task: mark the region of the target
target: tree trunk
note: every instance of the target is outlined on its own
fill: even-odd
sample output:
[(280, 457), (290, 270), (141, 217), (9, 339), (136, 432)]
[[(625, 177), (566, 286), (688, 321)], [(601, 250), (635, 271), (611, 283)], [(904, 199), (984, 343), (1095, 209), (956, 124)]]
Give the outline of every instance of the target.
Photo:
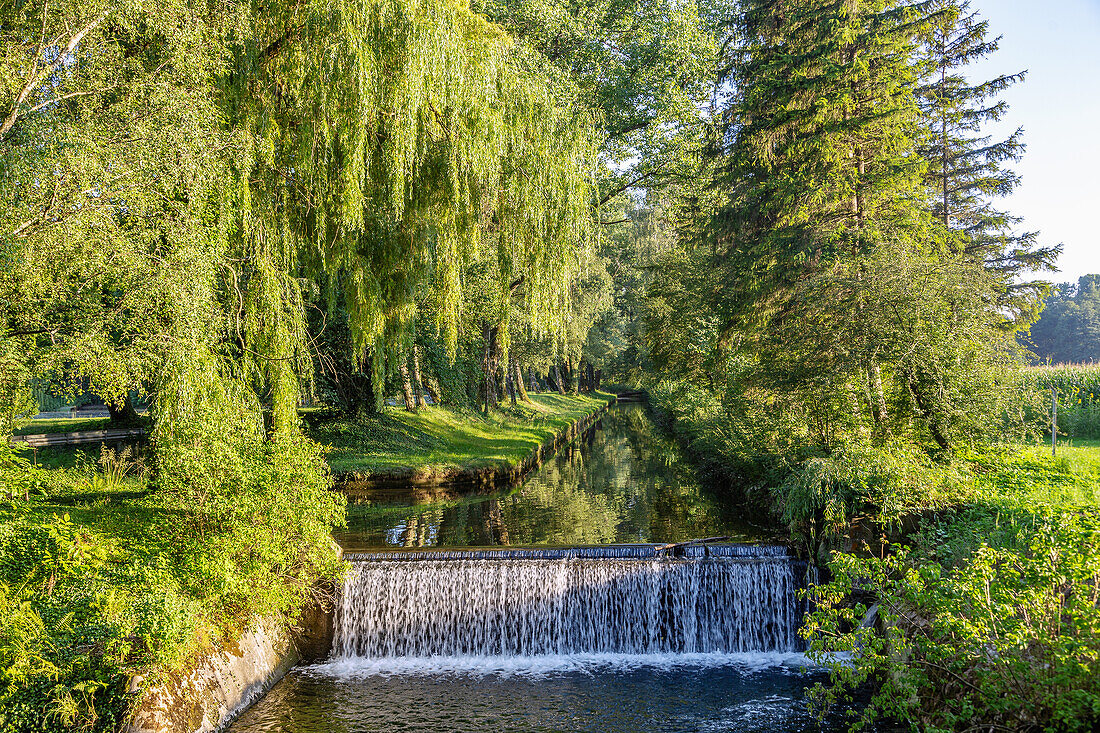
[(417, 407), (426, 407), (427, 405), (424, 395), (422, 375), (420, 367), (419, 354), (419, 345), (414, 345), (412, 351), (412, 379), (414, 388), (416, 404)]
[(912, 375), (911, 376), (907, 379), (910, 392), (923, 418), (929, 429), (932, 439), (944, 450), (949, 450), (949, 442), (937, 424), (931, 409), (927, 402), (920, 386)]
[(561, 396), (566, 394), (558, 365), (555, 363), (552, 368), (553, 381), (557, 391)]
[(496, 375), (497, 367), (497, 350), (496, 345), (498, 328), (489, 326), (487, 322), (483, 322), (483, 338), (485, 345), (483, 365), (484, 375), (484, 410), (487, 415), (491, 407), (498, 406)]
[(529, 381), (528, 386), (528, 390), (536, 393), (540, 392), (540, 387), (533, 367), (528, 367), (528, 373)]
[(406, 355), (406, 359), (401, 362), (399, 369), (402, 379), (403, 397), (406, 411), (416, 412), (416, 402), (413, 393), (409, 370), (407, 362), (408, 357)]
[(590, 392), (595, 391), (596, 387), (595, 386), (594, 367), (592, 363), (588, 362), (586, 366), (586, 378), (587, 390)]
[(872, 399), (872, 409), (876, 425), (885, 437), (889, 435), (888, 413), (882, 383), (881, 370), (877, 362), (872, 358), (868, 372), (869, 382)]
[(602, 376), (602, 369), (596, 369), (594, 377), (594, 387), (596, 391), (600, 391)]
[(489, 327), (487, 323), (483, 322), (483, 340), (484, 344), (483, 369), (483, 389), (484, 413), (487, 415), (489, 411), (490, 395), (490, 369), (489, 365), (490, 359), (490, 338)]
[(113, 425), (131, 425), (139, 421), (140, 417), (134, 407), (130, 393), (128, 391), (121, 405), (116, 405), (112, 403), (107, 403), (107, 407), (110, 417), (110, 423)]
[(349, 369), (349, 373), (342, 373), (342, 368), (334, 376), (333, 383), (337, 393), (337, 398), (344, 412), (352, 417), (367, 414), (376, 414), (380, 408), (380, 397), (374, 388), (373, 380), (372, 355), (369, 349), (364, 351), (355, 367)]
[(437, 381), (434, 377), (429, 377), (425, 375), (424, 385), (434, 404), (437, 405), (442, 405), (442, 398), (441, 389)]
[(509, 355), (510, 369), (513, 383), (520, 399), (524, 402), (531, 402), (530, 398), (525, 387), (521, 368), (517, 360), (511, 354)]

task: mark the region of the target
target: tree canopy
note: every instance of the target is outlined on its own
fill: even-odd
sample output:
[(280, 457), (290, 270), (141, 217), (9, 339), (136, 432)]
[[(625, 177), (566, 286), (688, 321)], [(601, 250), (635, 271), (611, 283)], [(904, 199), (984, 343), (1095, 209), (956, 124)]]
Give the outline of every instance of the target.
[(1064, 283), (1056, 286), (1045, 300), (1040, 317), (1031, 327), (1027, 337), (1020, 339), (1032, 349), (1037, 360), (1041, 363), (1085, 363), (1100, 362), (1100, 275), (1087, 275), (1080, 278), (1077, 283)]

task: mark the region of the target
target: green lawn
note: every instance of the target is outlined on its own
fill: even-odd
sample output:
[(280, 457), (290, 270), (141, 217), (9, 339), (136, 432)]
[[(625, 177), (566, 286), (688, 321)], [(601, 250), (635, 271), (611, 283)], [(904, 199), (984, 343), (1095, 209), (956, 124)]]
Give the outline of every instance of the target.
[(15, 430), (14, 435), (31, 435), (61, 433), (107, 429), (111, 418), (102, 417), (100, 418), (58, 418), (30, 420), (27, 424)]
[(476, 467), (514, 464), (571, 423), (610, 401), (611, 394), (597, 393), (593, 395), (564, 396), (553, 394), (531, 394), (532, 404), (504, 405), (504, 409), (487, 417), (475, 412), (456, 411), (443, 407), (427, 407), (414, 414), (399, 408), (387, 408), (381, 415), (358, 420), (340, 420), (318, 424), (309, 431), (311, 437), (330, 448), (328, 461), (335, 473), (368, 474), (409, 470), (435, 474)]
[[(112, 428), (109, 417), (100, 417), (96, 418), (64, 418), (34, 419), (14, 431), (14, 435), (32, 435), (62, 433), (109, 429)], [(148, 427), (150, 423), (146, 418), (142, 418), (136, 427)], [(132, 427), (128, 425), (117, 427)]]
[(981, 464), (989, 470), (983, 472), (977, 482), (979, 496), (986, 501), (1029, 508), (1086, 507), (1100, 507), (1100, 441), (1078, 439), (1058, 446), (1057, 456), (1052, 456), (1049, 445), (1023, 448)]

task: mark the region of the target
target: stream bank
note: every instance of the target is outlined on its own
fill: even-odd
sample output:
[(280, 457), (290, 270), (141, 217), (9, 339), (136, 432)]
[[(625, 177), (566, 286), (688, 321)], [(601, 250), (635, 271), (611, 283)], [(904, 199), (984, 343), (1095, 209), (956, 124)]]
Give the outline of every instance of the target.
[(290, 626), (284, 618), (258, 617), (241, 634), (220, 641), (183, 671), (171, 672), (162, 680), (142, 690), (144, 679), (140, 676), (132, 678), (130, 685), (131, 692), (140, 696), (122, 733), (210, 733), (221, 730), (275, 685), (296, 665), (321, 661), (329, 655), (333, 636), (333, 616), (330, 610), (311, 603)]
[(336, 486), (354, 495), (386, 488), (429, 488), (447, 486), (465, 491), (484, 490), (512, 485), (594, 424), (617, 399), (613, 394), (596, 392), (585, 395), (534, 394), (530, 404), (514, 404), (488, 418), (476, 413), (466, 413), (439, 408), (422, 408), (421, 413), (388, 413), (361, 425), (343, 423), (314, 429), (314, 438), (331, 446), (330, 459)]

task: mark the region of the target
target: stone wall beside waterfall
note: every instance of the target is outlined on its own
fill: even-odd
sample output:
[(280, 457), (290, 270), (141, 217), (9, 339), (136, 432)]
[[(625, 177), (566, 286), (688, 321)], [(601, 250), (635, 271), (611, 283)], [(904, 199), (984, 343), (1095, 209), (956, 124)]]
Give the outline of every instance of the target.
[[(237, 715), (265, 693), (297, 663), (319, 661), (327, 657), (332, 641), (332, 614), (313, 606), (304, 611), (293, 632), (287, 630), (284, 624), (271, 619), (259, 619), (236, 638), (218, 644), (185, 672), (169, 674), (166, 679), (144, 690), (124, 733), (210, 733), (221, 729)], [(142, 685), (143, 679), (135, 678), (131, 683), (135, 693)]]
[(238, 712), (269, 689), (298, 661), (298, 654), (290, 636), (278, 623), (263, 619), (230, 643), (221, 645), (203, 658), (188, 672), (169, 675), (168, 679), (145, 692), (124, 733), (210, 733), (219, 729)]

